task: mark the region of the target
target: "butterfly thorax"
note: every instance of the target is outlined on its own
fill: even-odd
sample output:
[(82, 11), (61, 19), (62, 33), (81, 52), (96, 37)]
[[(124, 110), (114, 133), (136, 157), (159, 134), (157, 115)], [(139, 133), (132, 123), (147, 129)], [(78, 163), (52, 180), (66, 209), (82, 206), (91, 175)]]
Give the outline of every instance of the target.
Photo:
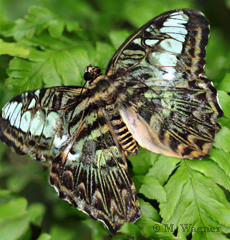
[(117, 90), (112, 83), (111, 85), (108, 78), (108, 77), (104, 75), (102, 75), (96, 78), (96, 79), (89, 84), (88, 83), (88, 88), (89, 88), (92, 94), (92, 96), (96, 104), (99, 106), (111, 105), (111, 104), (115, 103), (115, 102), (117, 98)]
[(111, 104), (115, 103), (117, 96), (117, 89), (110, 82), (107, 76), (101, 74), (101, 69), (97, 67), (92, 67), (90, 64), (86, 69), (85, 71), (84, 78), (87, 83), (88, 89), (89, 89), (96, 104), (99, 106), (111, 105)]

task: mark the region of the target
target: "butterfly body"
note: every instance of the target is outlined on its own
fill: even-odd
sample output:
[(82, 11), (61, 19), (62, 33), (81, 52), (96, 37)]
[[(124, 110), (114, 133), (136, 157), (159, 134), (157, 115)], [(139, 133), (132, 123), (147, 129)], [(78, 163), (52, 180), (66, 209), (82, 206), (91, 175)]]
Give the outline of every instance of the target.
[(124, 83), (120, 82), (115, 82), (110, 79), (105, 75), (101, 75), (99, 71), (98, 72), (98, 67), (92, 67), (91, 65), (86, 68), (86, 73), (88, 76), (84, 78), (86, 78), (88, 87), (90, 90), (91, 99), (97, 106), (103, 112), (104, 116), (107, 120), (108, 125), (112, 124), (111, 125), (111, 130), (112, 134), (116, 137), (119, 143), (123, 149), (125, 151), (129, 154), (133, 155), (138, 153), (138, 147), (136, 142), (133, 138), (127, 127), (124, 122), (119, 112), (118, 100), (122, 98), (120, 95), (120, 90), (124, 87)]
[(20, 154), (28, 154), (39, 160), (45, 160), (49, 161), (50, 181), (61, 197), (79, 209), (96, 219), (103, 221), (110, 231), (115, 234), (125, 222), (135, 222), (141, 215), (140, 208), (134, 184), (127, 171), (127, 159), (129, 154), (138, 154), (138, 145), (151, 151), (169, 156), (185, 159), (193, 159), (205, 157), (213, 145), (216, 131), (220, 130), (220, 125), (216, 122), (223, 114), (218, 102), (217, 91), (210, 80), (202, 75), (205, 62), (205, 48), (207, 44), (209, 32), (209, 23), (201, 12), (190, 9), (179, 9), (164, 13), (151, 20), (135, 32), (124, 42), (111, 59), (104, 76), (99, 67), (87, 66), (84, 77), (88, 87), (55, 87), (25, 92), (9, 101), (2, 110), (0, 116), (0, 139), (13, 148)]

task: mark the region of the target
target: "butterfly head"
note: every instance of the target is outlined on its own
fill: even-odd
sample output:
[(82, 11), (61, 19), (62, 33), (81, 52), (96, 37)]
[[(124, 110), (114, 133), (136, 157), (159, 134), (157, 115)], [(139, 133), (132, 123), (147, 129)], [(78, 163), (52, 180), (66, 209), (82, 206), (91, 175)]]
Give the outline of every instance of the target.
[(93, 97), (95, 101), (98, 105), (111, 104), (115, 101), (117, 92), (116, 88), (112, 85), (111, 85), (109, 80), (107, 76), (102, 74), (100, 68), (98, 67), (92, 67), (90, 64), (86, 69), (85, 71), (84, 78), (87, 83), (88, 88), (90, 89)]
[(101, 69), (98, 67), (93, 67), (90, 65), (86, 67), (84, 76), (84, 80), (86, 81), (88, 85), (92, 84), (92, 83), (98, 76), (102, 75), (101, 73)]

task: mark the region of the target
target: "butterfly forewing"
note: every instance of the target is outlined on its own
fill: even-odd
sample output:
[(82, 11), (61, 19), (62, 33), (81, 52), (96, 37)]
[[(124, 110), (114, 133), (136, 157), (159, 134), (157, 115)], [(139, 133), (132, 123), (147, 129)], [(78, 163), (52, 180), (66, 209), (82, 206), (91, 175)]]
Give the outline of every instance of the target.
[(57, 87), (52, 88), (26, 92), (14, 98), (2, 109), (0, 121), (1, 131), (0, 139), (4, 142), (11, 146), (20, 154), (28, 154), (33, 156), (38, 160), (49, 160), (50, 168), (50, 182), (59, 193), (60, 196), (91, 216), (104, 222), (111, 232), (114, 233), (126, 222), (135, 222), (141, 215), (134, 185), (127, 172), (126, 159), (125, 155), (113, 138), (105, 117), (101, 110), (94, 103), (93, 98), (90, 98), (88, 90), (80, 88)]
[(50, 154), (52, 149), (56, 147), (56, 143), (59, 144), (58, 149), (63, 141), (64, 143), (66, 135), (62, 133), (68, 132), (68, 119), (64, 118), (65, 113), (74, 108), (74, 104), (81, 100), (78, 95), (81, 93), (82, 98), (86, 98), (84, 101), (87, 101), (87, 91), (80, 88), (56, 87), (38, 90), (23, 93), (14, 98), (4, 106), (1, 112), (0, 124), (2, 130), (0, 133), (0, 139), (4, 142), (11, 146), (20, 154), (30, 154), (38, 160), (46, 160), (48, 152)]
[(212, 85), (211, 81), (201, 75), (204, 71), (203, 68), (205, 64), (205, 48), (208, 42), (209, 28), (208, 22), (202, 13), (198, 11), (190, 9), (179, 9), (162, 14), (155, 18), (143, 26), (127, 39), (115, 54), (108, 65), (107, 75), (115, 79), (115, 81), (125, 82), (127, 87), (120, 89), (119, 110), (122, 117), (136, 141), (143, 147), (154, 152), (163, 154), (169, 156), (174, 156), (182, 158), (198, 158), (206, 156), (213, 145), (215, 133), (221, 127), (216, 122), (223, 114), (218, 102), (216, 89)]
[(205, 64), (205, 46), (207, 45), (209, 33), (209, 26), (208, 22), (202, 13), (198, 11), (190, 9), (178, 9), (160, 15), (150, 21), (144, 25), (128, 38), (114, 55), (108, 65), (107, 75), (119, 77), (127, 72), (125, 80), (128, 85), (132, 83), (138, 87), (137, 81), (141, 81), (150, 86), (167, 86), (176, 84), (177, 86), (186, 87), (188, 86), (187, 81), (184, 81), (183, 76), (186, 75), (188, 80), (194, 79), (200, 74), (204, 72), (203, 68)]

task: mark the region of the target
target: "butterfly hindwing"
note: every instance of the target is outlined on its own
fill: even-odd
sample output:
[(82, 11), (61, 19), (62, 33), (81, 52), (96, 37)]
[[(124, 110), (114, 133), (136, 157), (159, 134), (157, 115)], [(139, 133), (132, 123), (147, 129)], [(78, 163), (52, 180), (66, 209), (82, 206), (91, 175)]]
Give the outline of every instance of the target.
[(62, 198), (66, 199), (81, 210), (95, 218), (102, 220), (113, 234), (126, 222), (135, 222), (141, 215), (135, 188), (133, 182), (129, 176), (127, 171), (126, 160), (124, 153), (120, 151), (116, 145), (103, 115), (101, 111), (91, 111), (89, 115), (75, 133), (68, 141), (51, 163), (50, 168), (50, 181), (58, 190)]
[(123, 151), (115, 141), (112, 136), (108, 122), (103, 113), (94, 103), (93, 98), (90, 97), (87, 89), (66, 87), (56, 87), (54, 88), (43, 89), (24, 93), (14, 98), (2, 109), (0, 121), (1, 131), (0, 139), (12, 147), (20, 154), (28, 154), (34, 157), (38, 160), (49, 160), (50, 170), (50, 182), (59, 193), (60, 197), (65, 199), (79, 209), (85, 212), (94, 218), (103, 221), (113, 234), (126, 222), (135, 222), (141, 215), (139, 204), (133, 182), (127, 173), (126, 157)]
[(189, 82), (189, 88), (162, 87), (153, 91), (147, 87), (143, 88), (133, 88), (131, 92), (126, 91), (127, 98), (129, 99), (129, 104), (121, 103), (120, 112), (130, 131), (138, 143), (143, 147), (151, 151), (169, 156), (184, 158), (199, 158), (207, 156), (214, 143), (214, 139), (216, 131), (220, 130), (220, 125), (215, 121), (222, 115), (222, 111), (218, 103), (216, 89), (212, 86), (211, 81), (204, 77)]

